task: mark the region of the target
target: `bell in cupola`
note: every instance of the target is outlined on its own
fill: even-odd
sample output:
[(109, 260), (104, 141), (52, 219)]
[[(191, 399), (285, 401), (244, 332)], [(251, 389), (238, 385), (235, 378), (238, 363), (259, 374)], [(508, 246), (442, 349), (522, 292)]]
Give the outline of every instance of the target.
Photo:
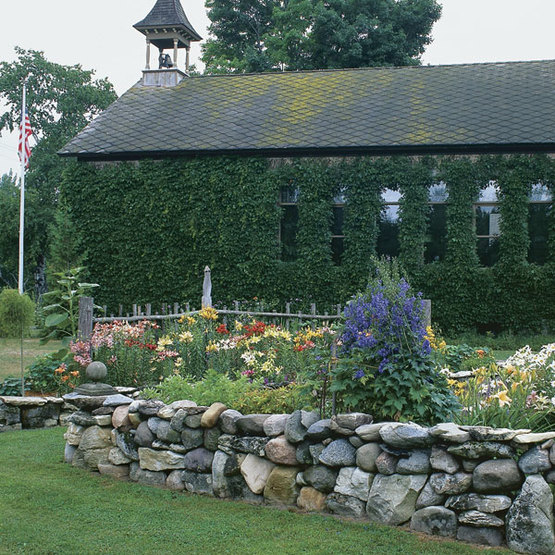
[[(135, 24), (134, 28), (146, 36), (146, 66), (144, 74), (143, 84), (158, 84), (158, 86), (176, 84), (185, 76), (189, 69), (189, 63), (190, 43), (202, 40), (200, 36), (194, 29), (188, 19), (179, 0), (157, 0), (155, 6), (143, 20)], [(151, 58), (151, 44), (159, 49), (158, 70), (151, 70), (150, 66)], [(185, 74), (178, 69), (178, 52), (181, 48), (186, 50), (185, 61)], [(169, 71), (177, 72), (175, 79), (151, 75), (146, 75), (152, 72)], [(173, 58), (163, 51), (173, 49)]]

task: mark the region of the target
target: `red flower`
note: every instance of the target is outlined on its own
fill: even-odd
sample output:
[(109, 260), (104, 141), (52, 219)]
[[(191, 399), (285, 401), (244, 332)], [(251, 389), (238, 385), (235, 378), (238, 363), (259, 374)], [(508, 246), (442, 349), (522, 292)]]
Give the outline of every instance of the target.
[(231, 333), (228, 330), (225, 323), (221, 323), (216, 329), (216, 332), (223, 335)]

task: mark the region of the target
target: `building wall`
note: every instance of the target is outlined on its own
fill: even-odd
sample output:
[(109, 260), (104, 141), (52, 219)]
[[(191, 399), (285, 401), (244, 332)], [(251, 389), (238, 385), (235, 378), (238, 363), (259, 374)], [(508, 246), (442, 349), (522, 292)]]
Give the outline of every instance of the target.
[(555, 161), (547, 156), (512, 156), (505, 157), (443, 158), (355, 158), (270, 160), (261, 158), (228, 158), (220, 157), (108, 164), (99, 167), (79, 162), (69, 166), (62, 192), (86, 247), (91, 278), (101, 285), (97, 300), (115, 312), (119, 304), (186, 301), (200, 298), (203, 268), (208, 265), (212, 268), (214, 300), (263, 299), (271, 306), (293, 301), (293, 310), (314, 301), (324, 305), (343, 302), (366, 285), (373, 255), (399, 256), (415, 286), (434, 301), (434, 321), (448, 332), (467, 328), (533, 330), (551, 326), (554, 320), (555, 242), (552, 203)]

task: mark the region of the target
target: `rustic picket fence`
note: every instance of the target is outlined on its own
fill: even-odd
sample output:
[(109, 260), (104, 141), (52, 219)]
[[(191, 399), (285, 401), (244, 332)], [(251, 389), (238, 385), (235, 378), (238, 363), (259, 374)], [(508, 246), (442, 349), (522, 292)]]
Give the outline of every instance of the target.
[[(123, 306), (120, 305), (118, 315), (112, 314), (108, 316), (94, 317), (94, 299), (90, 297), (81, 297), (79, 301), (79, 339), (86, 341), (91, 337), (93, 328), (96, 323), (109, 323), (117, 321), (137, 322), (146, 320), (159, 322), (163, 330), (172, 325), (176, 328), (178, 319), (184, 316), (191, 316), (196, 314), (201, 310), (193, 308), (188, 301), (183, 307), (178, 303), (166, 303), (162, 304), (158, 313), (153, 313), (151, 303), (143, 305), (133, 304), (131, 312), (124, 313)], [(311, 304), (310, 313), (292, 312), (290, 302), (286, 303), (284, 312), (272, 311), (265, 311), (263, 303), (258, 303), (258, 310), (240, 310), (240, 301), (233, 301), (233, 308), (224, 307), (218, 310), (218, 314), (223, 315), (223, 321), (227, 324), (227, 316), (246, 316), (268, 320), (272, 323), (281, 324), (288, 330), (293, 322), (300, 323), (321, 321), (324, 325), (342, 318), (343, 304), (334, 305), (334, 314), (327, 311), (322, 314), (318, 314), (316, 304)], [(213, 307), (211, 295), (212, 286), (210, 269), (207, 265), (204, 270), (203, 291), (201, 302), (201, 307)], [(425, 316), (426, 324), (431, 325), (431, 300), (424, 300)], [(107, 311), (104, 306), (104, 315)]]

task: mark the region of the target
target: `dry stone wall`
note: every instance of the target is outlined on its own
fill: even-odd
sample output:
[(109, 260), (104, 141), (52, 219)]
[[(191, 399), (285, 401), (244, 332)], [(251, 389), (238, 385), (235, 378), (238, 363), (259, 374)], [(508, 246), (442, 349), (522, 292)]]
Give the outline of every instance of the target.
[(427, 428), (412, 423), (372, 422), (372, 416), (360, 413), (342, 414), (323, 420), (314, 412), (296, 411), (291, 414), (265, 414), (243, 415), (218, 403), (206, 408), (189, 401), (178, 401), (168, 405), (156, 400), (136, 400), (120, 395), (105, 397), (84, 397), (72, 394), (65, 399), (81, 409), (69, 417), (65, 451), (66, 462), (78, 467), (145, 484), (224, 498), (240, 499), (256, 504), (295, 505), (304, 510), (368, 519), (381, 524), (409, 526), (412, 530), (492, 546), (505, 544), (516, 552), (546, 554), (554, 551), (553, 495), (549, 484), (555, 483), (555, 432), (535, 434), (525, 430), (496, 429), (478, 426), (464, 427), (449, 423)]
[(76, 410), (75, 406), (65, 402), (62, 398), (51, 397), (0, 396), (0, 432), (25, 429), (44, 428), (67, 424), (67, 418)]

